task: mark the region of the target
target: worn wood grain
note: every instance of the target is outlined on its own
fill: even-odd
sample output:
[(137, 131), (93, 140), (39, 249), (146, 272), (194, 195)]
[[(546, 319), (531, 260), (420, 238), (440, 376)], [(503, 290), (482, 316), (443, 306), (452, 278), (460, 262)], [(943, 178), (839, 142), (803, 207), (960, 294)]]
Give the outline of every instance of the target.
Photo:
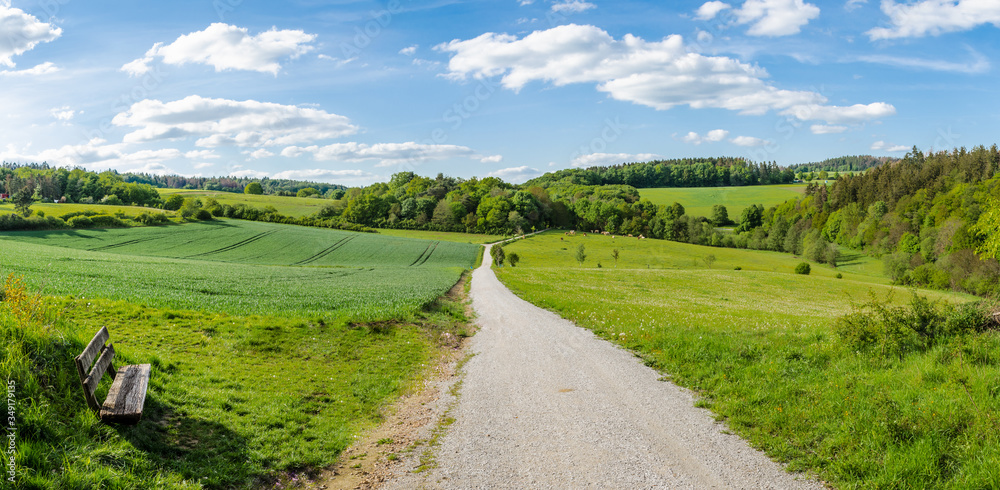
[(81, 354), (76, 357), (76, 363), (81, 382), (85, 379), (95, 358), (100, 354), (105, 344), (109, 338), (109, 333), (106, 327), (102, 327), (93, 338)]
[(100, 356), (87, 377), (83, 383), (86, 391), (92, 396), (100, 382), (102, 377), (112, 364), (115, 352), (113, 345), (108, 344), (102, 351)]
[(151, 371), (150, 363), (149, 364), (131, 365), (120, 368), (101, 410), (100, 415), (102, 420), (110, 423), (133, 424), (138, 423), (142, 414)]

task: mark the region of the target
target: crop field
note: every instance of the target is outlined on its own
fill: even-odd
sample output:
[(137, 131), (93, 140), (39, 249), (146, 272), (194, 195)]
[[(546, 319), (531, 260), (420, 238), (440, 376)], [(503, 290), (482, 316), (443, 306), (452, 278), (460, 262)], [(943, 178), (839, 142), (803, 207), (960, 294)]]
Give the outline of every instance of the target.
[(243, 204), (259, 208), (272, 205), (280, 214), (296, 217), (301, 217), (314, 214), (325, 206), (332, 203), (331, 200), (319, 198), (302, 198), (290, 196), (262, 195), (252, 195), (228, 192), (181, 189), (157, 189), (163, 200), (174, 194), (178, 194), (186, 198), (213, 198), (221, 204), (228, 204), (234, 206), (238, 204)]
[(670, 205), (675, 202), (682, 204), (688, 215), (711, 217), (712, 205), (721, 204), (726, 206), (730, 218), (737, 222), (743, 209), (754, 204), (763, 204), (765, 208), (802, 196), (805, 189), (805, 184), (789, 184), (785, 185), (725, 187), (679, 188), (663, 188), (639, 189), (641, 198), (648, 199), (655, 204)]
[(150, 305), (189, 309), (206, 309), (236, 314), (277, 314), (285, 312), (336, 317), (381, 318), (401, 316), (444, 293), (476, 259), (476, 245), (428, 241), (322, 229), (238, 221), (227, 221), (129, 229), (52, 231), (7, 233), (0, 238), (6, 253), (0, 259), (0, 270), (26, 274), (35, 285), (44, 286), (46, 293), (126, 300)]
[[(556, 312), (603, 337), (632, 350), (672, 380), (701, 393), (701, 405), (714, 411), (734, 431), (795, 470), (815, 472), (824, 480), (845, 488), (896, 487), (988, 488), (1000, 480), (994, 463), (1000, 456), (995, 414), (1000, 412), (1000, 358), (1000, 336), (995, 333), (957, 340), (898, 359), (877, 359), (853, 352), (833, 331), (833, 321), (873, 295), (896, 304), (907, 304), (913, 291), (887, 285), (885, 279), (867, 274), (867, 259), (857, 259), (856, 271), (835, 279), (833, 269), (814, 263), (812, 275), (795, 275), (790, 267), (801, 260), (773, 253), (721, 249), (647, 240), (625, 243), (605, 237), (568, 237), (551, 233), (510, 244), (504, 250), (522, 257), (518, 266), (498, 269), (499, 278), (522, 298)], [(957, 304), (972, 298), (948, 292), (918, 291), (934, 301)], [(582, 267), (573, 257), (581, 242), (588, 257)], [(617, 248), (620, 256), (617, 269), (610, 253)], [(703, 258), (715, 255), (710, 268)]]
[(388, 236), (453, 242), (464, 243), (478, 244), (493, 243), (508, 238), (508, 236), (450, 232), (446, 232), (415, 230), (379, 229), (378, 234)]
[[(0, 236), (0, 273), (24, 277), (28, 292), (40, 291), (48, 295), (41, 321), (18, 314), (20, 302), (0, 302), (0, 330), (5, 338), (15, 339), (0, 355), (4, 372), (17, 382), (20, 396), (38, 402), (18, 415), (24, 431), (18, 440), (19, 474), (26, 488), (224, 488), (269, 487), (292, 482), (334, 462), (359, 432), (379, 422), (384, 408), (418, 381), (435, 357), (442, 334), (462, 335), (465, 317), (441, 306), (439, 299), (477, 259), (478, 245), (229, 220), (143, 228), (5, 233)], [(142, 423), (132, 428), (104, 426), (86, 408), (71, 360), (101, 326), (107, 326), (123, 363), (153, 363), (153, 372)], [(105, 380), (97, 395), (105, 394), (110, 383)]]

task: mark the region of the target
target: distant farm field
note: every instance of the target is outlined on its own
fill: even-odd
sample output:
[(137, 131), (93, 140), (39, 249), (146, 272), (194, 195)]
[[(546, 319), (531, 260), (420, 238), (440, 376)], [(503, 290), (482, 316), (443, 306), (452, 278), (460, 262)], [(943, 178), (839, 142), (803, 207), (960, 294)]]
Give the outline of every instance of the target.
[[(793, 274), (792, 267), (803, 260), (785, 254), (714, 248), (669, 242), (550, 233), (505, 245), (506, 254), (517, 253), (521, 259), (517, 266), (497, 269), (500, 280), (525, 300), (556, 312), (599, 335), (632, 350), (675, 382), (700, 392), (700, 405), (713, 410), (728, 427), (794, 470), (810, 471), (839, 488), (993, 488), (999, 480), (995, 462), (1000, 459), (995, 413), (1000, 412), (1000, 356), (1000, 336), (995, 331), (951, 339), (926, 351), (888, 359), (854, 351), (834, 330), (834, 321), (873, 297), (889, 300), (889, 308), (909, 303), (914, 290), (887, 285), (872, 259), (857, 257), (836, 269), (813, 262), (811, 275)], [(944, 304), (960, 304), (975, 298), (950, 292), (920, 290), (914, 292)], [(575, 259), (580, 244), (585, 248), (583, 265)]]
[(44, 287), (47, 293), (110, 298), (174, 308), (219, 311), (236, 314), (318, 314), (336, 317), (381, 318), (402, 315), (443, 294), (476, 259), (477, 245), (421, 240), (255, 222), (222, 220), (178, 225), (126, 229), (64, 230), (7, 233), (0, 237), (5, 252), (0, 259), (0, 268), (8, 272), (25, 273), (33, 283)]
[(640, 196), (656, 204), (668, 205), (677, 202), (683, 205), (687, 215), (711, 217), (712, 206), (718, 204), (725, 205), (731, 219), (738, 220), (743, 209), (754, 204), (763, 204), (765, 208), (802, 196), (805, 189), (805, 184), (790, 184), (784, 185), (725, 187), (681, 188), (663, 188), (639, 189)]
[[(42, 212), (48, 215), (58, 217), (67, 214), (76, 212), (93, 211), (100, 214), (113, 215), (117, 213), (122, 213), (127, 217), (134, 217), (144, 212), (153, 213), (164, 213), (169, 217), (175, 217), (176, 213), (172, 211), (166, 211), (161, 209), (132, 206), (119, 206), (95, 204), (53, 203), (49, 202), (35, 203), (31, 205), (31, 210), (35, 212)], [(0, 215), (15, 212), (14, 205), (9, 202), (0, 204)]]
[(254, 195), (217, 191), (178, 189), (157, 189), (163, 199), (175, 194), (180, 195), (186, 198), (211, 198), (216, 200), (221, 204), (228, 204), (233, 206), (243, 204), (259, 208), (272, 205), (280, 214), (296, 217), (301, 217), (313, 214), (332, 202), (331, 200), (319, 198), (303, 198), (288, 196), (264, 195)]
[(387, 236), (456, 242), (460, 243), (481, 244), (496, 242), (507, 238), (507, 236), (464, 233), (415, 230), (379, 229), (378, 234)]

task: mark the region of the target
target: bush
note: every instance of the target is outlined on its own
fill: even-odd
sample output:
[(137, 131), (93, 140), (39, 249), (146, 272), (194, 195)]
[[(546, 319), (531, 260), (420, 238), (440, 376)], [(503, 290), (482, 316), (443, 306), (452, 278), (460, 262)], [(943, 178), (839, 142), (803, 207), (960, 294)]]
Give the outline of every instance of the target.
[(810, 264), (806, 262), (802, 262), (795, 267), (795, 274), (808, 275), (811, 273), (811, 268)]
[(144, 212), (132, 219), (136, 222), (146, 226), (158, 225), (167, 223), (169, 220), (165, 214), (157, 212), (152, 213), (148, 212)]
[(127, 223), (121, 219), (115, 216), (103, 215), (98, 215), (90, 218), (92, 222), (92, 226), (97, 227), (109, 228), (118, 227), (128, 227)]
[(68, 220), (68, 225), (73, 228), (88, 228), (93, 226), (93, 221), (89, 217), (85, 216), (76, 216)]
[(195, 218), (199, 220), (213, 220), (213, 215), (209, 210), (205, 209), (199, 209), (195, 214)]
[(841, 273), (837, 273), (835, 277), (838, 279), (842, 279), (843, 278), (843, 274)]

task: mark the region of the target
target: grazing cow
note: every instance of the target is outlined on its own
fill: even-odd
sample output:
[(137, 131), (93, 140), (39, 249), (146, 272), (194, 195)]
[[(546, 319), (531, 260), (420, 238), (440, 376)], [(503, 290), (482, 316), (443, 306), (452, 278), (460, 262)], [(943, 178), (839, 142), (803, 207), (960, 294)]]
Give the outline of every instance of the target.
[(560, 237), (560, 240), (563, 241), (564, 241), (564, 237)]
[(626, 235), (630, 238), (634, 236), (631, 234)]
[(587, 237), (587, 233), (586, 232), (582, 234), (584, 235), (582, 236)]

